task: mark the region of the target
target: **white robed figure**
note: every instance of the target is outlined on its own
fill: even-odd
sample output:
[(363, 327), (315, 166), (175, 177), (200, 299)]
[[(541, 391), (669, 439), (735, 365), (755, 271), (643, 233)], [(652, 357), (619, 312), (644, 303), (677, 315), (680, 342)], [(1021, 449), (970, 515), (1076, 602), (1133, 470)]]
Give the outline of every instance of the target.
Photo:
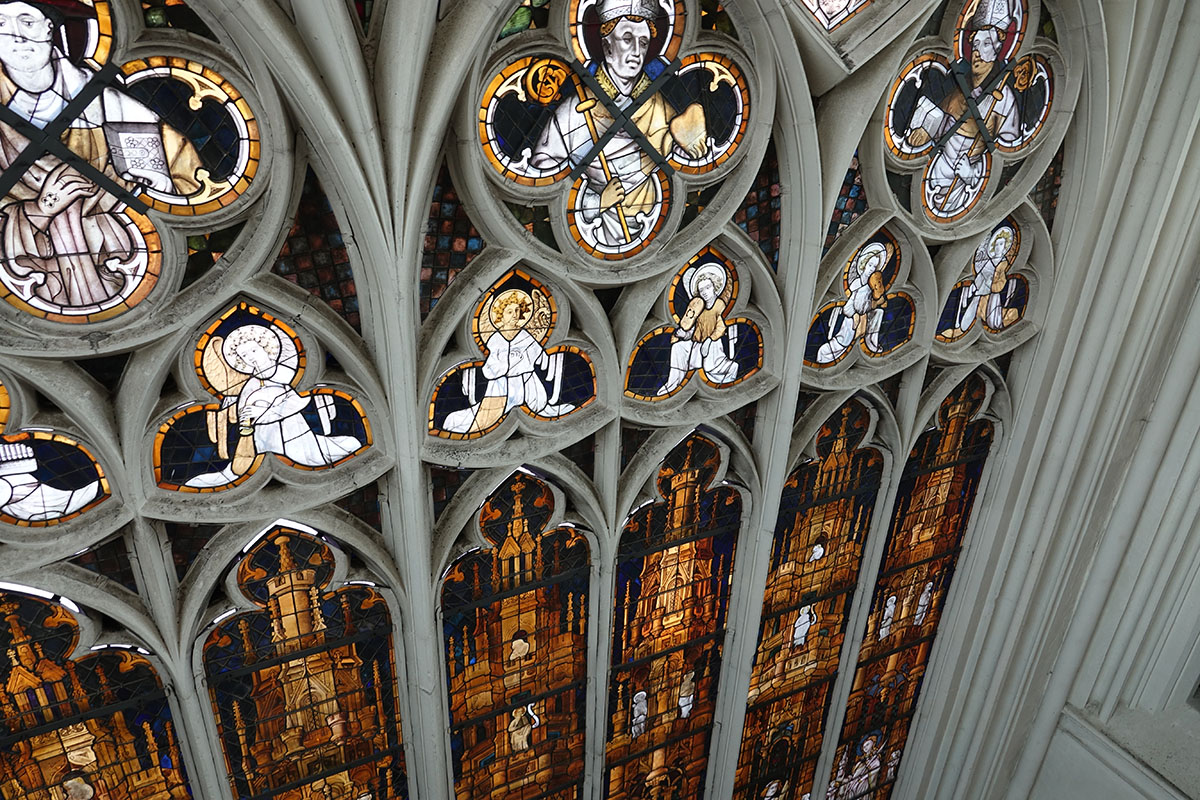
[(69, 490), (52, 487), (36, 479), (33, 474), (38, 468), (34, 450), (30, 445), (23, 443), (0, 444), (0, 512), (27, 522), (51, 520), (74, 513), (84, 507), (99, 495), (101, 488), (100, 480), (92, 481), (80, 489)]
[[(675, 153), (695, 159), (702, 158), (712, 147), (702, 106), (694, 102), (679, 114), (658, 91), (646, 98), (640, 96), (653, 81), (645, 69), (660, 12), (660, 0), (599, 0), (595, 6), (600, 23), (602, 59), (589, 63), (610, 104), (623, 110), (637, 99), (642, 103), (630, 120), (656, 151), (665, 157)], [(593, 245), (617, 252), (649, 238), (664, 209), (657, 165), (641, 144), (624, 126), (613, 133), (597, 156), (584, 164), (576, 214), (581, 233)], [(578, 167), (600, 139), (610, 133), (615, 121), (612, 110), (585, 86), (580, 97), (567, 97), (548, 121), (530, 155), (529, 163), (538, 170), (553, 171), (565, 163)]]
[(829, 324), (829, 339), (818, 349), (816, 360), (818, 364), (830, 364), (841, 358), (861, 336), (868, 350), (878, 353), (880, 348), (878, 339), (883, 320), (886, 302), (885, 285), (883, 272), (892, 255), (893, 246), (877, 242), (871, 242), (860, 249), (846, 273), (847, 289), (847, 300), (832, 312)]
[(1016, 309), (1005, 309), (1003, 293), (1008, 281), (1007, 274), (1012, 264), (1015, 236), (1011, 227), (1003, 226), (996, 230), (976, 251), (973, 262), (976, 273), (970, 285), (964, 287), (959, 296), (954, 328), (941, 333), (948, 338), (956, 338), (963, 335), (971, 326), (977, 317), (983, 320), (991, 329), (998, 330), (1013, 322), (1018, 315)]
[[(925, 199), (931, 210), (939, 217), (955, 217), (970, 207), (982, 191), (990, 165), (989, 148), (976, 118), (971, 116), (955, 129), (959, 119), (968, 113), (966, 101), (961, 92), (953, 92), (939, 106), (926, 96), (919, 97), (906, 137), (911, 145), (921, 147), (931, 140), (936, 142), (949, 135), (930, 161), (925, 174)], [(1015, 92), (1003, 79), (994, 87), (989, 81), (998, 60), (1002, 56), (1006, 33), (1013, 16), (1010, 0), (980, 0), (967, 25), (972, 47), (969, 76), (971, 95), (989, 137), (1011, 145), (1021, 141), (1021, 120)]]
[(667, 379), (657, 393), (661, 396), (676, 391), (690, 371), (702, 368), (707, 378), (715, 384), (726, 384), (737, 380), (739, 365), (732, 357), (736, 351), (737, 325), (727, 325), (724, 318), (732, 296), (732, 282), (726, 269), (715, 263), (708, 263), (688, 269), (682, 279), (690, 297), (687, 307), (671, 337), (670, 365)]
[(462, 370), (463, 393), (469, 401), (470, 407), (449, 413), (441, 427), (445, 431), (464, 434), (488, 430), (514, 408), (523, 407), (542, 417), (560, 417), (576, 408), (573, 404), (559, 402), (564, 353), (548, 354), (541, 342), (549, 331), (552, 318), (549, 301), (542, 292), (535, 290), (531, 294), (519, 288), (498, 292), (478, 315), (479, 332), (488, 353), (480, 372), (487, 381), (482, 398), (477, 398), (475, 369)]
[[(292, 387), (299, 370), (299, 353), (293, 340), (272, 327), (251, 323), (237, 328), (224, 338), (211, 337), (202, 354), (202, 366), (207, 379), (223, 397), (220, 409), (209, 412), (208, 426), (210, 439), (218, 446), (219, 456), (230, 458), (230, 464), (220, 471), (199, 475), (187, 481), (185, 485), (198, 488), (224, 486), (248, 472), (258, 454), (272, 453), (284, 456), (299, 465), (311, 467), (329, 466), (360, 450), (364, 444), (352, 436), (330, 436), (336, 412), (335, 401), (330, 395), (303, 396)], [(323, 432), (315, 433), (302, 413), (312, 403)], [(228, 426), (236, 422), (239, 435), (234, 453), (228, 453)]]

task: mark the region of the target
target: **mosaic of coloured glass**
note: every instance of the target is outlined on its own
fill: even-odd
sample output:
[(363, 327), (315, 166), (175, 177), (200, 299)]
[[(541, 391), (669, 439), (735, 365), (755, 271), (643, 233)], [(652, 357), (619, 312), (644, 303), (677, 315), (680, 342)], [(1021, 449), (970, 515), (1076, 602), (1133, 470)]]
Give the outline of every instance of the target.
[(358, 297), (350, 257), (330, 201), (311, 167), (307, 169), (293, 225), (271, 271), (308, 290), (324, 301), (357, 331), (361, 332)]
[(735, 487), (715, 482), (723, 460), (719, 447), (705, 435), (693, 434), (669, 453), (661, 465), (656, 485), (663, 500), (640, 507), (626, 522), (619, 544), (608, 702), (605, 797), (614, 800), (655, 797), (702, 798), (716, 700), (735, 546), (742, 519), (742, 495)]
[(889, 288), (896, 282), (901, 260), (900, 244), (888, 230), (882, 229), (849, 257), (842, 281), (845, 298), (828, 303), (817, 312), (808, 335), (805, 364), (818, 367), (829, 367), (843, 360), (852, 351), (856, 341), (867, 357), (878, 357), (888, 354), (911, 340), (915, 322), (915, 306), (911, 297), (903, 291), (889, 292)]
[(328, 542), (288, 528), (275, 528), (253, 547), (237, 567), (238, 583), (245, 596), (262, 608), (223, 619), (214, 627), (203, 645), (204, 670), (234, 798), (241, 800), (263, 797), (292, 800), (324, 796), (352, 798), (406, 798), (408, 794), (397, 692), (391, 618), (386, 600), (375, 588), (361, 583), (331, 588), (335, 556)]
[(188, 405), (177, 410), (161, 425), (154, 441), (155, 479), (162, 488), (194, 492), (221, 491), (241, 483), (256, 471), (269, 453), (293, 468), (315, 470), (334, 466), (365, 450), (371, 443), (370, 426), (359, 402), (346, 392), (323, 385), (304, 391), (296, 390), (305, 370), (306, 353), (297, 333), (268, 312), (243, 302), (225, 312), (200, 335), (194, 353), (195, 371), (202, 384), (220, 402)]
[(230, 226), (206, 233), (188, 235), (187, 240), (187, 250), (188, 254), (187, 265), (180, 289), (188, 287), (210, 270), (233, 244), (245, 226), (245, 222), (239, 222)]
[(437, 381), (429, 411), (429, 430), (433, 435), (450, 439), (468, 439), (480, 437), (497, 428), (515, 408), (538, 420), (558, 419), (590, 404), (595, 399), (596, 381), (590, 356), (574, 345), (546, 346), (558, 320), (557, 304), (546, 286), (521, 269), (512, 269), (483, 295), (474, 311), (472, 329), (475, 344), (487, 355), (483, 360), (463, 362), (450, 369)]
[(855, 152), (844, 180), (834, 207), (823, 248), (822, 255), (828, 251), (849, 225), (869, 208), (864, 186), (857, 151)]
[(715, 388), (731, 387), (755, 374), (762, 365), (763, 353), (762, 335), (756, 323), (746, 318), (731, 316), (738, 297), (739, 281), (733, 263), (714, 248), (707, 247), (674, 276), (666, 295), (673, 323), (656, 328), (644, 335), (634, 347), (626, 377), (625, 395), (639, 400), (656, 401), (670, 397), (679, 391), (696, 375), (706, 384)]
[(439, 518), (446, 507), (474, 470), (429, 466), (431, 492), (434, 510), (434, 519)]
[(620, 260), (643, 250), (664, 228), (672, 201), (670, 177), (676, 172), (688, 177), (709, 173), (734, 158), (745, 134), (750, 107), (749, 91), (743, 71), (729, 56), (704, 51), (680, 56), (685, 15), (681, 3), (668, 0), (572, 0), (568, 12), (575, 60), (570, 62), (550, 54), (528, 55), (512, 61), (495, 74), (481, 96), (478, 137), (487, 159), (504, 179), (523, 186), (561, 185), (566, 195), (567, 225), (577, 246), (598, 259)]
[(21, 526), (46, 526), (65, 522), (97, 506), (110, 496), (110, 487), (103, 469), (86, 447), (69, 437), (46, 430), (38, 430), (10, 433), (5, 432), (12, 403), (7, 387), (0, 382), (0, 521)]
[(124, 536), (118, 536), (110, 540), (88, 549), (70, 559), (71, 563), (78, 565), (94, 573), (115, 581), (130, 591), (137, 592), (138, 588), (133, 565)]
[(1029, 18), (1028, 0), (968, 0), (959, 14), (954, 40), (954, 62), (932, 52), (919, 55), (904, 67), (889, 93), (884, 131), (886, 144), (894, 156), (922, 173), (920, 195), (925, 215), (931, 222), (944, 223), (962, 218), (978, 204), (988, 186), (994, 155), (1018, 158), (1031, 147), (1041, 132), (1053, 102), (1054, 80), (1049, 60), (1040, 53), (1015, 57), (1024, 40)]
[(950, 293), (938, 324), (936, 338), (944, 342), (955, 341), (965, 336), (978, 320), (987, 331), (997, 334), (1022, 319), (1029, 297), (1029, 284), (1027, 279), (1018, 273), (1009, 273), (1020, 252), (1021, 234), (1019, 225), (1011, 217), (998, 224), (980, 243), (972, 259), (972, 276), (956, 284)]
[(455, 561), (448, 571), (442, 588), (442, 611), (456, 796), (462, 800), (494, 797), (494, 787), (504, 786), (504, 797), (525, 800), (549, 796), (564, 799), (582, 797), (587, 667), (587, 616), (589, 592), (589, 548), (584, 536), (568, 525), (547, 529), (555, 507), (551, 488), (536, 477), (518, 471), (485, 502), (479, 514), (479, 528), (493, 547), (473, 551)]
[(551, 0), (521, 0), (520, 5), (514, 10), (512, 15), (503, 26), (498, 38), (503, 39), (520, 32), (532, 29), (544, 28), (548, 25)]
[(119, 65), (108, 63), (113, 44), (113, 22), (108, 2), (64, 2), (17, 6), (0, 11), (0, 22), (22, 31), (20, 38), (6, 37), (2, 48), (26, 47), (30, 54), (11, 54), (2, 61), (27, 64), (28, 70), (0, 67), (9, 99), (0, 108), (0, 210), (5, 220), (0, 252), (0, 295), (9, 303), (33, 315), (60, 322), (93, 322), (123, 313), (145, 299), (159, 278), (162, 266), (161, 240), (146, 208), (192, 216), (225, 207), (246, 191), (257, 169), (259, 141), (256, 118), (238, 91), (217, 73), (191, 60), (153, 56)]
[(1048, 228), (1052, 230), (1057, 208), (1057, 204), (1062, 182), (1065, 153), (1065, 144), (1059, 148), (1047, 169), (1030, 194), (1031, 198), (1041, 214)]
[(873, 0), (799, 0), (812, 15), (827, 31), (831, 31), (848, 21), (853, 16), (867, 7)]
[(861, 402), (850, 400), (823, 425), (816, 439), (817, 458), (803, 463), (787, 477), (775, 530), (738, 764), (734, 797), (741, 800), (797, 798), (811, 789), (822, 744), (825, 722), (864, 548), (883, 475), (883, 457), (879, 451), (860, 446), (871, 425), (870, 412)]
[(147, 28), (172, 28), (184, 30), (203, 36), (217, 42), (217, 37), (196, 13), (182, 0), (142, 0), (143, 19)]
[(172, 557), (178, 580), (183, 581), (189, 569), (198, 557), (203, 549), (221, 529), (220, 525), (194, 523), (164, 522), (163, 525), (171, 547)]
[(923, 434), (913, 449), (902, 474), (884, 554), (874, 591), (830, 782), (830, 795), (849, 800), (866, 796), (886, 800), (891, 796), (934, 639), (995, 430), (989, 420), (976, 418), (986, 398), (987, 386), (982, 378), (973, 374), (950, 394), (939, 409), (937, 426)]
[(347, 511), (377, 531), (382, 531), (380, 493), (378, 483), (370, 483), (335, 501), (335, 505)]
[(734, 216), (734, 222), (757, 243), (773, 269), (778, 272), (780, 246), (782, 205), (782, 190), (778, 160), (773, 139), (770, 141), (763, 162), (754, 184)]
[(144, 649), (133, 647), (110, 647), (90, 652), (81, 642), (82, 632), (73, 602), (46, 594), (45, 599), (9, 592), (0, 593), (0, 646), (9, 656), (0, 663), (0, 789), (7, 800), (86, 799), (107, 800), (187, 800), (191, 795), (165, 691)]
[(445, 290), (484, 247), (485, 242), (471, 221), (454, 188), (449, 169), (443, 164), (435, 184), (425, 236), (420, 281), (420, 311), (422, 321), (426, 318)]

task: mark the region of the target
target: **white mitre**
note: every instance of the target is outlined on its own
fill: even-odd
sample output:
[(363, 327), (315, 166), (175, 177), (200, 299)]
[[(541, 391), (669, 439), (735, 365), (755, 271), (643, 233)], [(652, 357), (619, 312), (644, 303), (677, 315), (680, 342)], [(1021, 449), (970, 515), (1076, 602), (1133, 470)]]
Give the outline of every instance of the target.
[(979, 30), (990, 27), (1007, 29), (1013, 17), (1010, 0), (980, 0), (975, 12), (971, 18), (968, 28), (974, 30)]
[(601, 24), (627, 16), (634, 16), (653, 21), (659, 15), (659, 6), (656, 0), (601, 0), (597, 5), (597, 10)]

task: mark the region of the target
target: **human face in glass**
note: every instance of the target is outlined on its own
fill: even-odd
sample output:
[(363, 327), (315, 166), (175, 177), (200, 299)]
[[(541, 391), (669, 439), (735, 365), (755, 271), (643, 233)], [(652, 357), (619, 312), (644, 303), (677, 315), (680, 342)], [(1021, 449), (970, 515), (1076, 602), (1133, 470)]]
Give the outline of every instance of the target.
[(646, 21), (634, 22), (628, 18), (622, 18), (617, 23), (613, 30), (604, 40), (606, 64), (609, 70), (617, 77), (625, 81), (631, 81), (638, 77), (643, 68), (650, 43), (650, 28)]
[(8, 71), (27, 72), (42, 68), (49, 64), (51, 55), (52, 25), (49, 19), (40, 11), (27, 3), (16, 2), (12, 3), (0, 3), (0, 60)]

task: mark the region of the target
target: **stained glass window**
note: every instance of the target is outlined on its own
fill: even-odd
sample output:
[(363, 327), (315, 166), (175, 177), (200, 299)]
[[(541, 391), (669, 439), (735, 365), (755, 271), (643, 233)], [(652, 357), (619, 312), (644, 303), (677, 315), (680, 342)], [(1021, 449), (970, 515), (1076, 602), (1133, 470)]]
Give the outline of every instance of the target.
[(890, 90), (884, 128), (885, 142), (895, 163), (911, 176), (920, 175), (911, 188), (911, 207), (921, 207), (928, 221), (942, 225), (965, 217), (992, 193), (993, 160), (1002, 166), (1007, 159), (1020, 160), (1045, 138), (1041, 136), (1055, 100), (1057, 50), (1051, 41), (1043, 38), (1036, 53), (1023, 44), (1037, 34), (1027, 30), (1030, 17), (1029, 0), (996, 2), (967, 2), (958, 13), (952, 39), (953, 61), (925, 47), (914, 52)]
[(95, 645), (95, 623), (81, 625), (81, 611), (72, 601), (43, 591), (35, 596), (5, 590), (0, 593), (0, 645), (9, 655), (0, 665), (0, 789), (7, 800), (44, 800), (48, 798), (127, 798), (131, 800), (186, 800), (192, 797), (166, 692), (146, 649), (133, 645)]
[[(684, 3), (653, 0), (590, 3), (574, 1), (568, 8), (571, 60), (550, 52), (518, 55), (513, 50), (482, 92), (478, 116), (478, 139), (487, 160), (508, 185), (508, 192), (519, 199), (522, 187), (557, 186), (566, 206), (563, 222), (577, 251), (602, 261), (622, 261), (644, 250), (671, 224), (679, 183), (709, 183), (737, 163), (752, 111), (751, 90), (741, 66), (747, 59), (701, 48), (686, 40)], [(509, 25), (533, 18), (536, 2), (519, 6)], [(722, 43), (725, 51), (734, 52), (732, 40)]]
[(852, 17), (870, 4), (873, 0), (799, 0), (812, 15), (826, 30), (831, 31), (848, 21)]
[(608, 699), (608, 740), (606, 748), (605, 797), (615, 800), (651, 797), (702, 798), (720, 672), (735, 547), (742, 523), (742, 495), (740, 490), (718, 479), (724, 459), (719, 444), (699, 432), (688, 437), (664, 458), (655, 484), (662, 499), (635, 510), (626, 523), (619, 543)]
[(524, 270), (514, 269), (499, 279), (475, 306), (472, 331), (474, 341), (487, 358), (458, 364), (445, 373), (436, 386), (429, 410), (429, 432), (448, 439), (470, 439), (484, 436), (501, 425), (511, 412), (518, 409), (534, 419), (551, 420), (562, 418), (590, 404), (595, 399), (596, 379), (591, 357), (577, 345), (564, 344), (546, 347), (558, 320), (557, 302), (547, 286)]
[(572, 526), (551, 527), (556, 502), (549, 485), (533, 475), (518, 471), (487, 499), (479, 513), (479, 528), (491, 546), (458, 558), (447, 572), (442, 589), (442, 613), (456, 797), (461, 798), (492, 798), (501, 786), (505, 798), (582, 798), (584, 760), (590, 555), (586, 538)]
[(204, 640), (202, 661), (234, 798), (298, 798), (316, 793), (337, 797), (407, 798), (408, 794), (397, 691), (392, 619), (388, 604), (376, 587), (360, 582), (338, 587), (333, 583), (338, 560), (329, 539), (277, 525), (247, 552), (236, 568), (238, 589), (259, 609), (221, 618)]
[(939, 407), (937, 425), (924, 433), (913, 448), (901, 478), (881, 567), (877, 577), (835, 759), (829, 792), (840, 798), (889, 798), (895, 782), (944, 606), (994, 435), (993, 423), (979, 415), (990, 389), (984, 378), (974, 373), (952, 391)]
[(878, 358), (898, 349), (912, 338), (915, 322), (915, 306), (912, 297), (904, 291), (892, 291), (901, 271), (902, 253), (896, 237), (884, 228), (850, 256), (843, 272), (841, 284), (831, 292), (842, 295), (823, 306), (817, 313), (809, 332), (805, 361), (809, 365), (821, 368), (831, 367), (846, 359), (850, 363), (859, 350), (868, 358)]
[(762, 365), (763, 353), (762, 335), (758, 324), (750, 318), (732, 316), (739, 293), (738, 275), (732, 262), (713, 247), (709, 247), (688, 262), (672, 279), (667, 295), (672, 318), (671, 324), (655, 328), (643, 336), (634, 349), (627, 372), (625, 393), (628, 397), (654, 402), (667, 399), (683, 389), (695, 375), (704, 383), (714, 388), (732, 386), (754, 375)]
[(866, 540), (883, 475), (883, 458), (878, 450), (860, 446), (871, 425), (871, 412), (860, 401), (850, 400), (821, 427), (816, 440), (817, 458), (804, 462), (787, 477), (775, 530), (738, 764), (735, 798), (742, 800), (798, 797), (811, 789), (822, 748), (824, 728)]
[(307, 290), (324, 301), (357, 331), (361, 332), (358, 295), (349, 253), (329, 199), (311, 167), (306, 172), (294, 223), (285, 240), (272, 271)]
[(68, 521), (104, 502), (110, 495), (109, 483), (101, 466), (86, 447), (68, 436), (44, 429), (6, 433), (15, 401), (4, 382), (0, 381), (0, 521), (16, 525), (41, 527)]
[[(28, 70), (3, 69), (4, 81), (13, 88), (0, 111), (0, 133), (6, 145), (0, 159), (0, 208), (8, 221), (0, 258), (0, 296), (20, 310), (58, 322), (88, 323), (111, 318), (143, 302), (158, 282), (163, 268), (162, 237), (147, 210), (190, 216), (223, 210), (245, 193), (259, 168), (258, 122), (242, 94), (217, 71), (194, 60), (152, 54), (120, 64), (111, 61), (116, 33), (108, 1), (80, 2), (12, 6), (0, 13), (6, 25), (22, 27), (27, 41), (39, 41)], [(169, 25), (189, 19), (191, 28), (205, 32), (186, 8), (155, 2), (145, 6), (146, 19)], [(5, 63), (20, 63), (25, 57), (13, 55)]]
[(220, 402), (190, 405), (177, 410), (160, 426), (155, 441), (155, 475), (160, 487), (189, 492), (212, 492), (228, 489), (249, 479), (270, 453), (293, 468), (312, 470), (332, 467), (364, 451), (371, 443), (370, 425), (358, 401), (345, 391), (324, 385), (297, 392), (306, 364), (306, 353), (297, 333), (272, 314), (244, 302), (226, 311), (201, 334), (194, 349), (194, 366), (200, 382)]
[(437, 303), (445, 289), (456, 279), (458, 275), (483, 249), (485, 242), (474, 226), (454, 187), (449, 168), (443, 164), (434, 187), (424, 244), (421, 271), (420, 296), (420, 312), (422, 321)]

